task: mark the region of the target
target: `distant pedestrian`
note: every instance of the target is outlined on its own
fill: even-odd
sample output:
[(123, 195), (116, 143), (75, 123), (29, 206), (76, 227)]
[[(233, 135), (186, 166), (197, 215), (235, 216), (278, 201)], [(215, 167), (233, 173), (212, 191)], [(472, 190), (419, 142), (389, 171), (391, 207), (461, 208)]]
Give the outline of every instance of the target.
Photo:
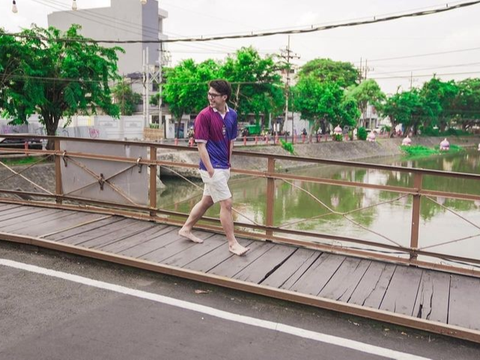
[(204, 190), (202, 199), (193, 207), (187, 220), (179, 231), (179, 235), (187, 238), (196, 243), (204, 242), (192, 233), (193, 227), (214, 203), (220, 203), (220, 220), (229, 244), (229, 251), (236, 255), (244, 255), (249, 249), (239, 244), (235, 237), (232, 213), (232, 195), (228, 186), (228, 181), (230, 177), (230, 161), (237, 134), (237, 113), (226, 104), (231, 95), (231, 84), (224, 80), (215, 80), (210, 82), (208, 94), (209, 106), (202, 110), (197, 116), (194, 127), (195, 140), (197, 144), (200, 157), (200, 174), (204, 183)]

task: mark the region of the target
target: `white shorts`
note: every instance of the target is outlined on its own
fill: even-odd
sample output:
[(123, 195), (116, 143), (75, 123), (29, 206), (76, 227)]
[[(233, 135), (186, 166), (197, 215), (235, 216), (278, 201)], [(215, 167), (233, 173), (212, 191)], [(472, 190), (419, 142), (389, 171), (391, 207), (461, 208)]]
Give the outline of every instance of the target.
[(230, 169), (214, 169), (214, 174), (211, 178), (206, 170), (200, 170), (200, 174), (203, 182), (204, 182), (204, 190), (203, 195), (212, 197), (214, 203), (231, 198), (232, 196), (228, 186), (228, 181), (230, 177)]

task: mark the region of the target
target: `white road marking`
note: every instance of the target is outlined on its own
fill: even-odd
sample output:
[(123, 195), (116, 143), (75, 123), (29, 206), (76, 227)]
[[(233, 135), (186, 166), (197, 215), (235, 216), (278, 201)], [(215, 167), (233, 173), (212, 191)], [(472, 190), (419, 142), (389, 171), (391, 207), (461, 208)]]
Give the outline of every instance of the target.
[(232, 313), (216, 309), (206, 306), (156, 294), (130, 288), (67, 273), (31, 265), (5, 259), (0, 259), (0, 265), (49, 276), (93, 287), (153, 301), (197, 312), (226, 320), (231, 321), (275, 331), (303, 338), (351, 349), (361, 352), (397, 360), (429, 360), (427, 358), (384, 348), (348, 339), (311, 331), (288, 325)]

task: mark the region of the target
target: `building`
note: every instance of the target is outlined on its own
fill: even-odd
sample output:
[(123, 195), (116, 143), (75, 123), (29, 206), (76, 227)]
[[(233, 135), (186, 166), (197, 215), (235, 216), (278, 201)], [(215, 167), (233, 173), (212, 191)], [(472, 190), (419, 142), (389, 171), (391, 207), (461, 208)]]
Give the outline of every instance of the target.
[[(167, 39), (163, 32), (163, 22), (168, 16), (167, 12), (158, 8), (158, 0), (149, 0), (143, 5), (139, 0), (111, 0), (111, 6), (103, 8), (74, 10), (54, 12), (48, 15), (48, 24), (61, 30), (66, 31), (73, 23), (82, 26), (81, 35), (97, 40), (156, 40)], [(102, 46), (119, 46), (125, 50), (124, 54), (118, 53), (119, 60), (118, 65), (120, 75), (126, 76), (134, 73), (143, 72), (143, 54), (148, 48), (148, 63), (152, 65), (158, 64), (161, 47), (160, 43), (134, 43), (130, 44), (102, 44)]]
[[(137, 0), (111, 0), (111, 6), (102, 8), (73, 10), (54, 12), (48, 15), (48, 24), (63, 31), (67, 30), (73, 23), (82, 26), (80, 33), (85, 37), (97, 40), (138, 40), (143, 41), (168, 39), (163, 33), (163, 22), (168, 16), (168, 12), (159, 8), (157, 0), (149, 0), (144, 4)], [(138, 42), (125, 44), (100, 44), (109, 47), (117, 46), (124, 49), (125, 53), (118, 52), (118, 73), (129, 80), (133, 91), (143, 94), (143, 113), (145, 127), (154, 122), (158, 123), (162, 112), (160, 108), (153, 108), (146, 99), (158, 90), (153, 85), (154, 79), (159, 80), (159, 73), (160, 63), (164, 66), (164, 45), (159, 43), (147, 43)], [(143, 81), (147, 78), (144, 74), (148, 75), (148, 81)], [(165, 117), (162, 113), (163, 124)]]

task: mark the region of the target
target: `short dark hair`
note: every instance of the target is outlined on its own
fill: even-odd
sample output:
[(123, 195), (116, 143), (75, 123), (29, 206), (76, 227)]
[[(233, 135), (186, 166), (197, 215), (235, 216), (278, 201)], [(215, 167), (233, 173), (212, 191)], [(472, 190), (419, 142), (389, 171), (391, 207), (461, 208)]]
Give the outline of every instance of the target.
[(232, 91), (230, 83), (228, 81), (221, 79), (218, 79), (210, 81), (208, 85), (222, 95), (226, 95), (227, 97), (227, 102), (230, 99)]

